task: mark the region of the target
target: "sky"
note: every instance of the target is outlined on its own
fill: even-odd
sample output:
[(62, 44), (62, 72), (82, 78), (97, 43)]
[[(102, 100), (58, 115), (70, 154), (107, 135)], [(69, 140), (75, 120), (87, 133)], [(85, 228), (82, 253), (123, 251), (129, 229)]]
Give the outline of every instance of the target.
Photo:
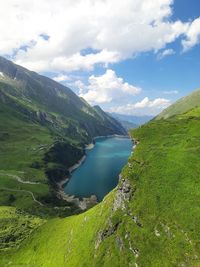
[(18, 64), (47, 76), (69, 87), (78, 95), (82, 97), (92, 105), (99, 105), (106, 111), (132, 115), (155, 115), (180, 98), (200, 87), (200, 0), (78, 0), (0, 0), (1, 5), (0, 14), (0, 54)]

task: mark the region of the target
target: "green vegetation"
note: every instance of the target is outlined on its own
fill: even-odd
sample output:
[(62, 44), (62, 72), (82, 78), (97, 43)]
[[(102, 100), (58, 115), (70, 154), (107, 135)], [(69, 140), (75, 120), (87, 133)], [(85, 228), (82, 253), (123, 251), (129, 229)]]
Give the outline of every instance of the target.
[[(1, 131), (0, 136), (0, 142), (1, 146), (0, 155), (0, 205), (4, 206), (7, 205), (15, 207), (25, 210), (26, 212), (44, 217), (59, 215), (68, 215), (74, 211), (74, 206), (68, 205), (68, 209), (66, 209), (66, 202), (57, 200), (49, 186), (49, 182), (45, 173), (48, 170), (47, 165), (44, 160), (44, 155), (48, 153), (52, 149), (53, 137), (47, 129), (38, 124), (29, 121), (24, 115), (19, 112), (16, 112), (13, 108), (1, 103), (0, 106), (0, 127)], [(55, 206), (60, 206), (60, 209), (54, 209)]]
[(68, 168), (75, 164), (84, 154), (84, 146), (92, 141), (92, 138), (99, 135), (120, 134), (126, 134), (126, 132), (120, 124), (101, 110), (97, 110), (93, 108), (86, 102), (78, 97), (68, 88), (50, 79), (27, 70), (1, 57), (0, 58), (0, 70), (2, 74), (0, 78), (0, 222), (1, 228), (0, 237), (1, 245), (0, 249), (3, 254), (7, 251), (17, 249), (28, 237), (29, 239), (34, 230), (46, 221), (51, 218), (65, 217), (73, 214), (80, 213), (80, 209), (74, 204), (63, 200), (57, 197), (57, 182), (67, 177), (69, 174)]
[(199, 223), (200, 219), (199, 188), (200, 167), (199, 163), (200, 143), (199, 137), (200, 121), (200, 108), (193, 108), (183, 114), (164, 120), (155, 120), (131, 132), (132, 137), (139, 142), (127, 165), (122, 172), (122, 177), (117, 188), (110, 193), (102, 202), (85, 213), (61, 219), (51, 219), (44, 223), (23, 241), (19, 248), (15, 247), (7, 251), (3, 250), (0, 264), (4, 266), (40, 266), (44, 267), (69, 266), (158, 266), (200, 266), (200, 248), (199, 244), (200, 236)]
[(1, 57), (0, 58), (0, 70), (3, 74), (0, 78), (0, 178), (0, 205), (8, 205), (31, 212), (33, 214), (44, 216), (51, 216), (56, 214), (60, 216), (72, 214), (78, 209), (74, 207), (75, 206), (58, 199), (55, 195), (56, 183), (69, 175), (68, 168), (77, 162), (84, 154), (84, 148), (85, 144), (90, 143), (93, 137), (98, 135), (115, 134), (123, 134), (126, 132), (120, 124), (101, 110), (97, 111), (84, 101), (77, 96), (68, 88), (50, 79), (27, 70)]
[(198, 89), (191, 94), (179, 100), (175, 103), (170, 106), (158, 115), (156, 119), (160, 119), (162, 118), (166, 119), (175, 115), (181, 114), (186, 112), (189, 110), (200, 106), (200, 89)]
[(75, 207), (55, 197), (55, 182), (68, 175), (67, 168), (75, 163), (84, 154), (84, 144), (90, 142), (94, 136), (123, 132), (118, 124), (98, 107), (92, 108), (84, 101), (80, 99), (68, 89), (46, 78), (17, 66), (0, 58), (0, 69), (5, 75), (0, 82), (0, 227), (0, 266), (10, 267), (23, 266), (46, 267), (102, 266), (106, 267), (143, 266), (153, 267), (158, 266), (200, 266), (200, 234), (199, 225), (200, 217), (199, 188), (200, 166), (199, 162), (200, 148), (200, 120), (199, 91), (179, 101), (160, 115), (154, 120), (143, 126), (131, 131), (131, 136), (137, 141), (137, 146), (128, 163), (122, 171), (122, 176), (116, 189), (109, 193), (102, 202), (86, 212), (76, 215), (80, 211)]
[(29, 214), (27, 214), (12, 207), (5, 207), (1, 206), (0, 209), (0, 250), (9, 251), (10, 249), (18, 247), (21, 242), (25, 239), (38, 227), (46, 221), (36, 217), (34, 217)]

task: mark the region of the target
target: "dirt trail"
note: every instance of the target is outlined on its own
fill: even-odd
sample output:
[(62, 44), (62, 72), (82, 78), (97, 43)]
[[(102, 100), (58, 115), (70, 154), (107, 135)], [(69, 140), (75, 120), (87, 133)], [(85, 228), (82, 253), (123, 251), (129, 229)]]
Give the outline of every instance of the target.
[(5, 173), (1, 173), (0, 171), (0, 175), (3, 175), (14, 178), (15, 179), (19, 182), (25, 184), (41, 184), (38, 182), (24, 181), (22, 178), (16, 175), (9, 174)]
[(22, 192), (29, 193), (32, 197), (34, 202), (35, 202), (41, 206), (44, 206), (40, 201), (36, 200), (35, 196), (34, 195), (31, 191), (25, 190), (11, 189), (12, 188), (2, 187), (0, 189), (6, 190), (9, 191), (18, 192)]

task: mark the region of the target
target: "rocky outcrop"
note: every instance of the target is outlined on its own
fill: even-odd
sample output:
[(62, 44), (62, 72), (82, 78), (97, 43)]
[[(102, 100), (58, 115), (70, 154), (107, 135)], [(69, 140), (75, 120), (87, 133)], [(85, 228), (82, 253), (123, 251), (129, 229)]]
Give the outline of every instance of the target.
[[(118, 228), (121, 222), (120, 216), (117, 220), (117, 222), (115, 219), (115, 224), (112, 220), (112, 218), (116, 211), (120, 209), (127, 215), (126, 213), (127, 207), (126, 209), (126, 204), (130, 199), (132, 195), (133, 191), (133, 190), (129, 181), (129, 180), (120, 176), (119, 186), (118, 184), (117, 189), (115, 196), (114, 202), (113, 204), (111, 216), (108, 220), (104, 229), (99, 231), (97, 237), (95, 244), (95, 249), (97, 249), (104, 240), (114, 234), (116, 234)], [(121, 250), (122, 250), (124, 246), (122, 238), (120, 236), (116, 236), (115, 239), (116, 244), (120, 251)]]
[(68, 195), (64, 192), (63, 188), (59, 188), (59, 190), (57, 190), (57, 194), (56, 194), (58, 198), (66, 201), (73, 204), (77, 207), (81, 209), (80, 210), (84, 211), (92, 207), (98, 203), (97, 198), (95, 195), (92, 195), (91, 197), (80, 199), (76, 197), (73, 195)]
[(98, 249), (99, 245), (107, 238), (115, 233), (120, 223), (121, 222), (118, 222), (114, 224), (109, 220), (108, 222), (108, 226), (103, 230), (98, 233), (97, 239), (95, 243), (95, 249)]
[(121, 178), (121, 182), (120, 180), (118, 187), (117, 185), (117, 190), (113, 206), (113, 211), (117, 211), (115, 210), (119, 209), (125, 210), (125, 203), (130, 200), (130, 199), (132, 192), (131, 186), (129, 180), (124, 178)]
[(119, 236), (118, 235), (115, 239), (117, 247), (118, 247), (121, 252), (124, 248), (124, 244), (122, 238)]
[(47, 112), (37, 111), (36, 114), (36, 116), (39, 122), (44, 123), (46, 122), (53, 123), (53, 121), (49, 114), (45, 113)]

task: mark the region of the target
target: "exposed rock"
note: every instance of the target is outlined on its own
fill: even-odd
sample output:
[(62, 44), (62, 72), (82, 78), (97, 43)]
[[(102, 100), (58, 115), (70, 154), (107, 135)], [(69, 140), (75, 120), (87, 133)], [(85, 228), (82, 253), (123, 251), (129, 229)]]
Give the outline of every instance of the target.
[(47, 112), (37, 111), (36, 114), (36, 116), (39, 122), (43, 123), (48, 122), (53, 124), (53, 121), (49, 114), (45, 113)]
[(108, 237), (115, 233), (115, 232), (117, 229), (119, 225), (119, 222), (117, 222), (117, 223), (113, 225), (112, 222), (109, 222), (108, 226), (107, 228), (103, 230), (98, 233), (97, 239), (95, 243), (95, 249), (98, 249), (99, 245)]
[(134, 222), (135, 222), (138, 227), (142, 227), (142, 225), (139, 221), (137, 217), (138, 216), (133, 216), (132, 218)]
[(155, 235), (158, 237), (160, 237), (160, 234), (158, 230), (156, 228), (155, 231)]
[(120, 208), (120, 209), (125, 210), (125, 202), (129, 200), (131, 196), (132, 191), (130, 183), (128, 179), (125, 179), (123, 178), (117, 188), (116, 196), (114, 202), (113, 207), (113, 211), (115, 211)]
[(83, 200), (79, 200), (78, 205), (82, 210), (85, 210), (97, 204), (98, 203), (97, 198), (95, 195), (90, 196), (92, 197), (87, 198), (83, 198)]
[(123, 241), (118, 235), (115, 240), (116, 240), (117, 247), (118, 247), (120, 251), (122, 251), (124, 247)]
[(133, 253), (136, 258), (140, 257), (139, 256), (139, 250), (137, 248), (133, 248), (130, 241), (129, 242), (129, 248)]
[(86, 209), (90, 208), (98, 203), (97, 198), (95, 195), (92, 195), (92, 196), (88, 198), (84, 198), (81, 200), (73, 195), (69, 195), (65, 194), (64, 190), (62, 189), (61, 189), (57, 191), (57, 197), (60, 199), (62, 199), (70, 203), (72, 203), (77, 207), (78, 207), (82, 210), (88, 210)]

